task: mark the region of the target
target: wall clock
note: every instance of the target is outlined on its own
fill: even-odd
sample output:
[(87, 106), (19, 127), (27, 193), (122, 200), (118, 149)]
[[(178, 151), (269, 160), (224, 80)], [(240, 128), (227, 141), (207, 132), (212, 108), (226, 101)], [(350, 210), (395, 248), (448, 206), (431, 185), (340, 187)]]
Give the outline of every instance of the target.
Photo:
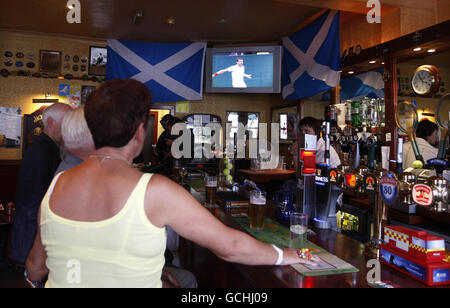
[(436, 66), (430, 65), (424, 65), (417, 68), (413, 76), (412, 81), (412, 87), (415, 93), (419, 95), (433, 95), (439, 88), (441, 79), (439, 70)]

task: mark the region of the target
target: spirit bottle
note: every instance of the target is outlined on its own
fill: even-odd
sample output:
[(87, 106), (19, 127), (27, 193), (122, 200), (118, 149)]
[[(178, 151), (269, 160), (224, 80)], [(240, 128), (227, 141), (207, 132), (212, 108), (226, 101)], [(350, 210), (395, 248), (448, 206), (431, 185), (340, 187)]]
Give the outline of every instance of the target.
[(368, 125), (368, 107), (370, 100), (369, 100), (366, 98), (365, 98), (361, 100), (360, 107), (359, 116), (360, 114), (361, 126), (363, 127), (364, 131), (365, 129)]
[(354, 128), (358, 128), (361, 126), (359, 113), (359, 109), (360, 105), (359, 101), (355, 101), (351, 103), (351, 113), (352, 125)]
[(345, 122), (347, 126), (351, 126), (352, 124), (352, 115), (351, 106), (351, 102), (346, 102), (346, 111)]
[(385, 104), (384, 99), (378, 99), (377, 101), (378, 109), (379, 123), (381, 127), (385, 127)]

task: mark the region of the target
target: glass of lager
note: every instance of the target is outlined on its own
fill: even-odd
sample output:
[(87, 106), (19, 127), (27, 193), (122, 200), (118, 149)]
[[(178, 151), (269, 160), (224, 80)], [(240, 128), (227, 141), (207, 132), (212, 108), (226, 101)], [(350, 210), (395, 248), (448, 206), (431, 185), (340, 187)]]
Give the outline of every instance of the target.
[(250, 191), (250, 228), (258, 230), (262, 230), (264, 227), (264, 220), (266, 203), (266, 199), (267, 193), (262, 191), (256, 190), (252, 190), (254, 191)]
[(307, 214), (295, 212), (290, 214), (290, 248), (306, 248), (307, 238), (307, 233), (308, 219)]
[(181, 161), (177, 159), (178, 160), (174, 160), (174, 163), (172, 171), (172, 177), (173, 181), (179, 184), (180, 182), (181, 177), (179, 172), (181, 168)]
[(218, 181), (217, 180), (217, 176), (209, 175), (205, 175), (205, 187), (206, 193), (205, 202), (205, 206), (215, 206), (216, 204), (216, 193)]

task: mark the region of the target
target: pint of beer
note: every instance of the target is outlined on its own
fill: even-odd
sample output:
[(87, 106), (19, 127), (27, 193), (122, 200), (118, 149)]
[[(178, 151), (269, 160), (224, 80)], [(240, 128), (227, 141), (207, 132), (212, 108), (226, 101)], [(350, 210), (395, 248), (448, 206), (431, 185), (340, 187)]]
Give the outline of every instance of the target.
[(180, 173), (181, 165), (181, 161), (179, 160), (174, 160), (174, 164), (172, 170), (172, 178), (174, 182), (179, 183), (180, 183), (181, 178)]
[(260, 230), (264, 228), (264, 221), (266, 202), (266, 192), (255, 190), (250, 192), (250, 211), (249, 209), (250, 217), (250, 228)]
[(205, 206), (215, 206), (216, 204), (216, 200), (217, 180), (217, 176), (206, 175), (205, 178), (205, 185), (206, 195), (205, 202)]

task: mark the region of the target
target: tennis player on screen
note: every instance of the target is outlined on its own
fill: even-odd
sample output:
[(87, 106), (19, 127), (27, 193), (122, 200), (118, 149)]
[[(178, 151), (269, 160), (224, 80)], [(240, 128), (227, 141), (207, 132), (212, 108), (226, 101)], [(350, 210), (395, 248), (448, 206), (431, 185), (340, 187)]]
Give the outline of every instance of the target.
[(244, 61), (242, 58), (238, 58), (235, 65), (231, 66), (226, 69), (221, 70), (212, 75), (213, 78), (217, 76), (226, 72), (231, 72), (232, 76), (232, 84), (233, 88), (246, 88), (247, 86), (244, 80), (244, 77), (251, 79), (253, 75), (249, 74), (245, 74), (245, 66), (243, 65)]

